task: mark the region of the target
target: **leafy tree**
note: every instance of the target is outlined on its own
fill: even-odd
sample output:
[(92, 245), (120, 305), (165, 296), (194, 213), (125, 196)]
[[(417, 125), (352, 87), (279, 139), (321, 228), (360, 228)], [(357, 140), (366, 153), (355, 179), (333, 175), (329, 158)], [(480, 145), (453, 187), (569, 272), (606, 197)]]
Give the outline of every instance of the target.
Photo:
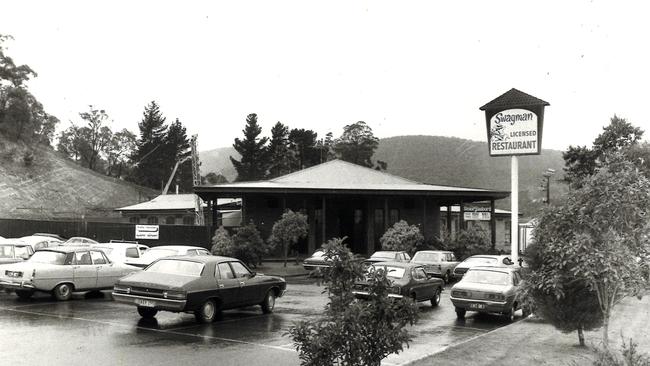
[(141, 122), (138, 124), (140, 133), (135, 152), (131, 158), (133, 169), (132, 175), (128, 178), (137, 184), (152, 188), (161, 188), (165, 179), (165, 174), (170, 175), (165, 169), (168, 165), (161, 154), (167, 127), (165, 123), (166, 119), (162, 114), (158, 105), (155, 101), (151, 101), (145, 108)]
[(264, 241), (263, 241), (259, 232), (252, 221), (249, 224), (239, 227), (236, 231), (232, 238), (234, 248), (233, 255), (234, 257), (239, 259), (248, 265), (254, 267), (256, 267), (261, 261), (262, 256), (266, 253), (266, 249)]
[(224, 175), (211, 172), (206, 175), (202, 177), (202, 184), (215, 184), (228, 183), (227, 179)]
[(272, 245), (276, 246), (281, 245), (284, 259), (284, 267), (286, 267), (289, 248), (297, 243), (301, 238), (305, 238), (308, 233), (309, 227), (307, 215), (299, 212), (294, 212), (290, 210), (285, 211), (280, 219), (274, 223), (269, 241)]
[(322, 163), (336, 159), (336, 155), (334, 151), (334, 141), (332, 132), (328, 132), (324, 139), (317, 140), (317, 148), (319, 152), (319, 162)]
[(275, 178), (290, 173), (291, 171), (292, 162), (294, 159), (289, 149), (289, 128), (278, 121), (271, 130), (271, 137), (268, 148), (269, 160), (269, 169), (268, 178)]
[(6, 47), (2, 44), (5, 42), (14, 38), (10, 36), (0, 34), (0, 83), (5, 81), (17, 87), (21, 86), (21, 85), (32, 77), (36, 77), (37, 75), (28, 65), (16, 65), (12, 58), (5, 54)]
[(565, 284), (564, 290), (561, 296), (552, 291), (544, 291), (539, 289), (539, 285), (536, 281), (542, 277), (527, 275), (531, 272), (535, 273), (541, 270), (546, 258), (557, 258), (555, 253), (550, 252), (543, 242), (528, 246), (526, 255), (528, 266), (527, 270), (523, 271), (525, 291), (524, 299), (531, 300), (535, 312), (562, 332), (567, 333), (577, 331), (580, 346), (585, 346), (584, 331), (595, 329), (601, 326), (603, 322), (603, 318), (595, 292), (590, 289), (586, 281), (575, 278), (570, 271), (558, 272), (557, 280)]
[[(364, 272), (361, 264), (344, 244), (342, 239), (336, 238), (327, 242), (323, 247), (333, 266), (325, 271), (324, 279), (326, 283), (329, 301), (325, 308), (324, 316), (319, 319), (298, 322), (288, 330), (296, 346), (302, 365), (310, 366), (341, 365), (380, 365), (382, 359), (390, 354), (399, 352), (410, 339), (406, 326), (414, 324), (417, 319), (417, 306), (407, 300), (393, 301), (387, 297), (392, 285), (383, 271)], [(371, 298), (367, 301), (356, 301), (351, 291), (356, 281), (366, 278), (370, 287)]]
[(383, 250), (405, 251), (411, 254), (413, 254), (417, 248), (421, 247), (424, 243), (424, 238), (420, 231), (419, 227), (416, 225), (409, 225), (405, 220), (401, 220), (396, 223), (384, 233), (380, 239), (381, 246)]
[(212, 238), (212, 244), (211, 253), (214, 255), (219, 255), (224, 256), (233, 257), (237, 255), (234, 244), (233, 240), (224, 226), (220, 226), (215, 232), (214, 236)]
[(289, 133), (288, 137), (290, 150), (292, 151), (295, 158), (295, 165), (292, 170), (300, 170), (320, 163), (320, 152), (317, 146), (317, 133), (311, 130), (293, 128)]
[(182, 192), (192, 192), (193, 186), (192, 165), (191, 160), (187, 158), (191, 155), (189, 139), (187, 138), (186, 129), (177, 118), (174, 122), (169, 125), (167, 132), (163, 140), (163, 146), (160, 153), (164, 156), (165, 164), (166, 180), (172, 173), (176, 162), (181, 162), (178, 167), (174, 178), (179, 187)]
[(481, 227), (477, 225), (473, 225), (465, 229), (458, 231), (455, 236), (445, 235), (443, 238), (444, 247), (448, 250), (453, 251), (459, 260), (463, 260), (473, 255), (496, 253), (492, 247), (489, 233)]
[(578, 186), (584, 177), (594, 174), (602, 164), (606, 155), (615, 152), (622, 152), (636, 145), (642, 138), (644, 131), (639, 128), (632, 125), (624, 119), (615, 115), (611, 119), (609, 125), (603, 128), (603, 132), (594, 140), (592, 149), (582, 146), (569, 146), (568, 150), (562, 155), (565, 161), (565, 179), (574, 186)]
[(101, 157), (100, 155), (105, 148), (110, 142), (112, 138), (112, 132), (108, 126), (106, 126), (109, 117), (104, 110), (95, 109), (90, 104), (88, 112), (81, 112), (80, 116), (87, 124), (80, 128), (81, 135), (86, 144), (83, 149), (82, 160), (85, 164), (84, 165), (93, 170), (97, 170), (97, 164)]
[(233, 146), (240, 155), (242, 159), (238, 161), (231, 156), (230, 159), (237, 172), (237, 176), (236, 181), (254, 181), (264, 179), (268, 166), (268, 157), (266, 145), (268, 138), (266, 137), (259, 138), (262, 129), (257, 122), (257, 115), (253, 113), (247, 116), (246, 125), (243, 131), (244, 139), (235, 138)]
[(108, 145), (105, 147), (104, 152), (107, 162), (107, 169), (106, 174), (120, 179), (130, 168), (129, 160), (136, 148), (136, 135), (126, 129), (122, 129), (121, 131), (114, 133)]
[(582, 279), (596, 296), (603, 319), (603, 344), (608, 345), (608, 328), (611, 311), (624, 297), (639, 294), (648, 284), (644, 266), (634, 258), (646, 258), (648, 254), (650, 229), (646, 215), (650, 210), (650, 181), (629, 161), (619, 152), (604, 158), (602, 165), (594, 175), (586, 177), (581, 183), (579, 189), (573, 190), (567, 198), (556, 206), (550, 208), (542, 214), (535, 232), (535, 241), (547, 255), (539, 269), (531, 273), (531, 281), (538, 290), (561, 297), (568, 293), (565, 273), (570, 273), (569, 279)]
[(356, 164), (368, 167), (374, 167), (371, 159), (379, 143), (379, 139), (375, 137), (370, 127), (364, 121), (360, 121), (353, 124), (345, 126), (343, 134), (335, 141), (334, 150), (340, 159)]

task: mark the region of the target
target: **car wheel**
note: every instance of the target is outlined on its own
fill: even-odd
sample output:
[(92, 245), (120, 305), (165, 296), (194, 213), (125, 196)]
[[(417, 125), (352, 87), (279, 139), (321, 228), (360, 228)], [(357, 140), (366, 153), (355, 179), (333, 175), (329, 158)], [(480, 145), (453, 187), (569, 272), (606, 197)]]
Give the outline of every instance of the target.
[(16, 290), (15, 292), (18, 297), (22, 299), (28, 299), (32, 297), (33, 293), (33, 291), (27, 290)]
[(432, 307), (436, 307), (439, 305), (441, 297), (441, 290), (440, 288), (436, 288), (435, 293), (432, 299), (431, 298), (431, 303)]
[(270, 289), (267, 293), (261, 305), (263, 313), (268, 314), (268, 313), (272, 313), (274, 308), (275, 302), (275, 298), (276, 298), (274, 290)]
[(513, 322), (515, 317), (515, 313), (516, 309), (515, 304), (513, 304), (510, 309), (510, 310), (504, 313), (505, 316), (508, 322)]
[(65, 283), (61, 284), (60, 284), (54, 288), (53, 293), (55, 298), (60, 301), (66, 301), (70, 299), (72, 295), (73, 288), (71, 284)]
[(138, 306), (137, 309), (138, 312), (141, 317), (146, 319), (150, 319), (154, 318), (158, 311), (157, 309), (145, 307)]
[(465, 317), (466, 311), (465, 309), (456, 307), (455, 310), (458, 319), (464, 319)]
[(213, 322), (216, 318), (217, 312), (217, 308), (213, 300), (207, 300), (201, 307), (199, 310), (195, 311), (195, 316), (198, 322), (205, 323), (209, 323)]

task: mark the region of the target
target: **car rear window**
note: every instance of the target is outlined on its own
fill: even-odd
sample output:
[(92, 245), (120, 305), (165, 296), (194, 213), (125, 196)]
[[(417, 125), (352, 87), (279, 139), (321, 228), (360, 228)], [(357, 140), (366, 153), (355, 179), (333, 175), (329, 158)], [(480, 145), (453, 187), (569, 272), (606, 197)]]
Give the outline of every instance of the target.
[(470, 257), (465, 260), (465, 262), (470, 263), (476, 263), (491, 264), (495, 264), (499, 261), (495, 258), (487, 257)]
[(405, 269), (401, 267), (385, 266), (380, 266), (376, 265), (374, 266), (370, 266), (376, 271), (385, 271), (387, 279), (388, 278), (396, 279), (400, 279), (404, 276), (405, 270)]
[(126, 248), (126, 257), (129, 258), (139, 258), (139, 252), (137, 248), (135, 247), (128, 247), (130, 248)]
[(154, 263), (145, 270), (151, 272), (192, 276), (200, 276), (204, 268), (204, 264), (196, 262), (181, 260), (166, 259), (162, 259)]
[(63, 265), (66, 259), (66, 255), (65, 253), (49, 251), (37, 251), (28, 261), (33, 262)]
[(14, 249), (13, 245), (2, 245), (4, 246), (0, 246), (0, 258), (14, 258)]
[(494, 271), (488, 270), (482, 270), (470, 269), (465, 275), (462, 280), (462, 281), (466, 282), (483, 284), (502, 285), (508, 285), (512, 283), (511, 279), (509, 274), (505, 272)]
[(440, 261), (439, 258), (439, 254), (437, 253), (416, 253), (413, 258), (413, 261), (433, 262), (437, 262)]
[(373, 258), (387, 258), (394, 259), (395, 257), (395, 253), (393, 252), (376, 252), (370, 257)]

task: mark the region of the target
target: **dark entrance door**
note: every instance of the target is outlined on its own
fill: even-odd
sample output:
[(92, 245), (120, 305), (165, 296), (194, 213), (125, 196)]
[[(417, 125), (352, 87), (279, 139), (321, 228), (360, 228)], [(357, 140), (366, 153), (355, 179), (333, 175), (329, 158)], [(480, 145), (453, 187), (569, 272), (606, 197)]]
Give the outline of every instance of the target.
[(354, 253), (365, 253), (366, 249), (366, 245), (365, 214), (361, 204), (357, 204), (356, 202), (341, 202), (342, 206), (338, 211), (339, 232), (342, 237), (347, 236), (346, 243)]

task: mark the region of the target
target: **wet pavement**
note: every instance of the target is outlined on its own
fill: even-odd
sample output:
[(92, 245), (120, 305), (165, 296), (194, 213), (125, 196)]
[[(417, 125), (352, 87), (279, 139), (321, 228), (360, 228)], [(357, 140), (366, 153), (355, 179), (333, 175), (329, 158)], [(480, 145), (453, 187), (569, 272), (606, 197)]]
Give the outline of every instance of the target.
[[(290, 280), (285, 296), (277, 300), (274, 313), (264, 315), (259, 306), (223, 312), (222, 318), (211, 324), (197, 324), (193, 315), (159, 312), (154, 321), (147, 321), (140, 318), (134, 307), (112, 301), (110, 292), (82, 294), (75, 294), (72, 300), (58, 303), (47, 294), (39, 294), (27, 301), (18, 299), (15, 295), (0, 291), (0, 346), (2, 350), (2, 365), (74, 365), (81, 364), (104, 365), (178, 365), (186, 363), (193, 365), (299, 365), (299, 358), (286, 331), (294, 322), (320, 316), (327, 299), (314, 279), (295, 278)], [(445, 290), (439, 307), (433, 309), (428, 302), (419, 303), (420, 321), (410, 329), (413, 338), (409, 347), (399, 354), (389, 356), (382, 365), (402, 365), (441, 351), (452, 345), (465, 342), (509, 323), (497, 316), (468, 313), (466, 321), (458, 321), (448, 294)]]

